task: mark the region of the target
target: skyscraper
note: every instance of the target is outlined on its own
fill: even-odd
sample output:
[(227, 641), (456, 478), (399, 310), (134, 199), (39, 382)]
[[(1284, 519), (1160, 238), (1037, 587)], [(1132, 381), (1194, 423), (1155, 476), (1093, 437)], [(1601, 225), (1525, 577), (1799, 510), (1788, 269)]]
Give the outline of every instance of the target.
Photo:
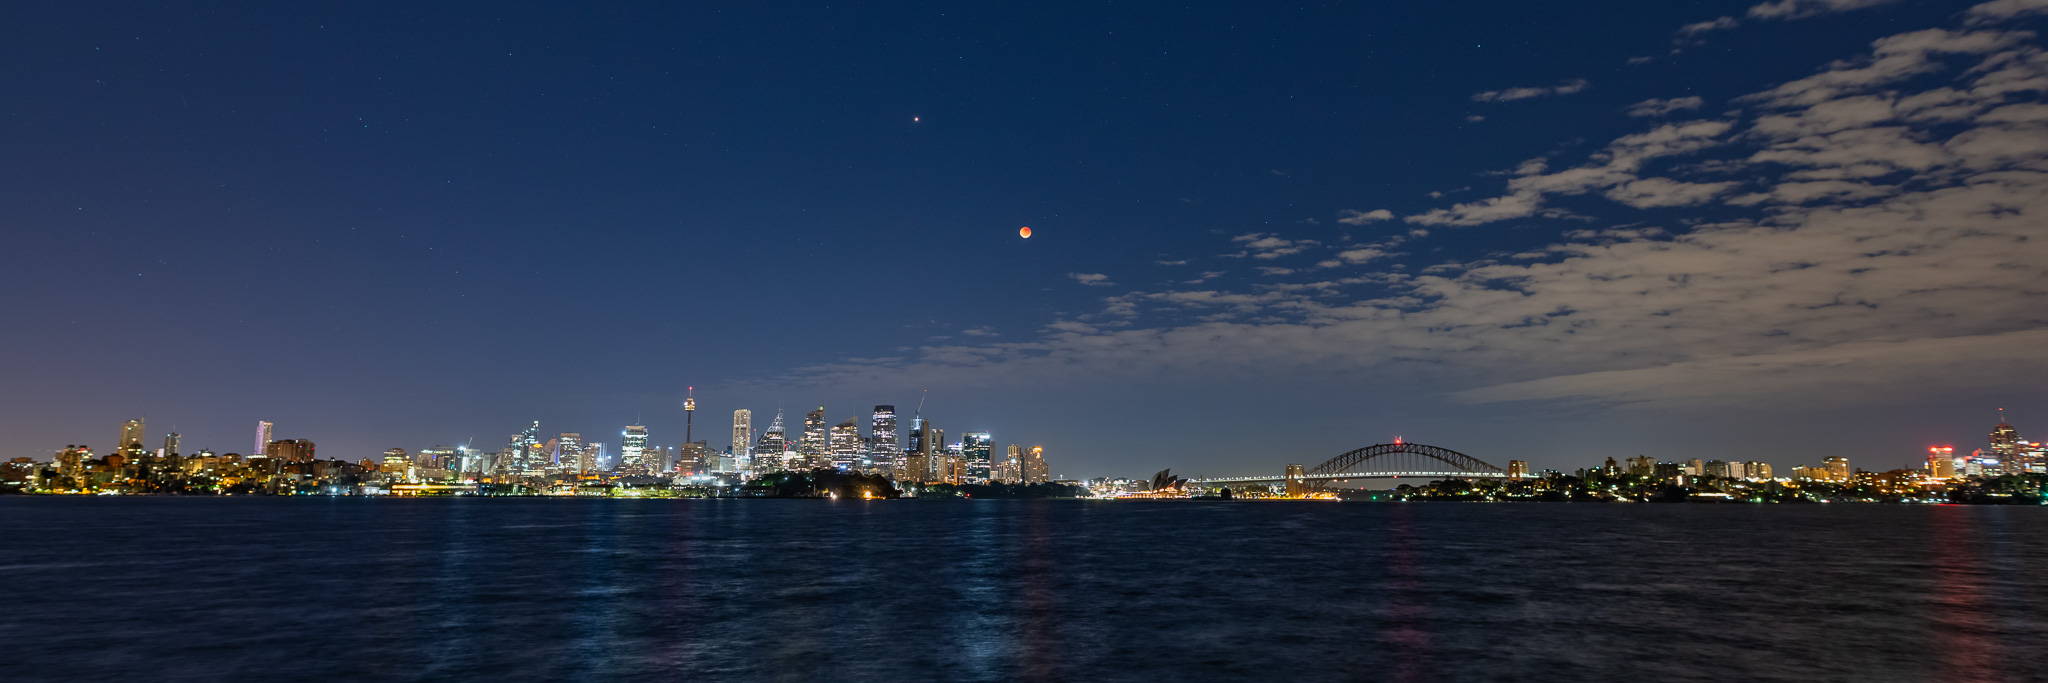
[(162, 454), (167, 457), (178, 455), (180, 451), (180, 445), (181, 435), (176, 432), (168, 432), (164, 438)]
[(115, 445), (115, 452), (134, 448), (140, 448), (146, 438), (145, 434), (144, 421), (141, 417), (125, 421), (122, 426), (119, 439)]
[(857, 467), (861, 455), (865, 450), (856, 418), (851, 417), (831, 427), (828, 446), (831, 466), (843, 470), (851, 470)]
[(828, 466), (827, 437), (823, 406), (820, 406), (806, 414), (798, 448), (798, 452), (804, 461), (800, 467), (811, 468)]
[(998, 481), (1005, 483), (1016, 483), (1022, 480), (1022, 447), (1017, 444), (1008, 444), (1006, 448), (1006, 453), (1003, 461), (997, 468), (995, 476)]
[(580, 433), (568, 432), (559, 434), (556, 440), (555, 455), (555, 465), (561, 471), (568, 474), (581, 474), (589, 471), (591, 467), (586, 460), (587, 455)]
[(2005, 412), (2002, 408), (1998, 410), (1999, 422), (1989, 434), (1986, 450), (1997, 460), (1999, 471), (2005, 473), (2024, 473), (2027, 469), (2021, 458), (2021, 439), (2015, 427), (2006, 420)]
[(894, 474), (901, 459), (902, 450), (898, 440), (895, 409), (893, 405), (876, 405), (871, 418), (870, 435), (868, 446), (868, 457), (870, 468), (875, 471), (886, 474)]
[(250, 453), (251, 458), (266, 455), (268, 445), (273, 439), (273, 423), (259, 420), (255, 437), (255, 444)]
[(642, 475), (651, 473), (653, 469), (647, 461), (646, 455), (648, 435), (647, 428), (641, 425), (629, 425), (624, 427), (621, 434), (620, 461), (620, 471), (626, 474), (637, 474)]
[(747, 409), (735, 409), (732, 415), (732, 432), (730, 444), (732, 455), (741, 467), (746, 467), (751, 461), (752, 438), (751, 411)]
[(769, 426), (761, 435), (758, 446), (754, 451), (756, 472), (773, 472), (789, 468), (790, 464), (783, 461), (783, 454), (788, 449), (784, 424), (784, 413), (779, 407)]
[(963, 435), (962, 452), (965, 459), (965, 478), (968, 483), (987, 483), (992, 478), (992, 444), (991, 435), (986, 432), (974, 432)]
[(1030, 484), (1046, 483), (1050, 481), (1050, 472), (1049, 467), (1044, 458), (1043, 446), (1033, 446), (1028, 452), (1023, 463), (1023, 479), (1025, 483)]

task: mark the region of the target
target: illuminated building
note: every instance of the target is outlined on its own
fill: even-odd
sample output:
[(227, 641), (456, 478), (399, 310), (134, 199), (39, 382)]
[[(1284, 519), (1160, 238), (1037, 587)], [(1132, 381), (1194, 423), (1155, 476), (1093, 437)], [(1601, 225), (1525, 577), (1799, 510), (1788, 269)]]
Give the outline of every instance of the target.
[(284, 463), (303, 463), (312, 462), (315, 458), (315, 444), (309, 440), (299, 439), (272, 440), (266, 445), (265, 456)]
[(1956, 462), (1954, 456), (1954, 447), (1949, 445), (1937, 445), (1928, 447), (1927, 462), (1927, 469), (1928, 476), (1938, 478), (1950, 478), (1956, 476)]
[(407, 481), (411, 480), (412, 462), (404, 448), (392, 448), (385, 451), (378, 470), (389, 480), (402, 481)]
[(991, 435), (985, 432), (964, 433), (962, 445), (962, 455), (965, 461), (964, 479), (970, 483), (986, 483), (992, 479), (992, 444)]
[(174, 456), (180, 454), (180, 445), (181, 435), (176, 432), (168, 432), (164, 438), (161, 454), (165, 456)]
[(779, 407), (769, 426), (760, 436), (758, 445), (754, 450), (754, 467), (757, 472), (772, 472), (786, 469), (790, 466), (785, 457), (787, 447), (783, 412)]
[(456, 465), (457, 459), (457, 450), (447, 446), (438, 444), (429, 448), (424, 449), (414, 456), (415, 465), (422, 469), (443, 470), (450, 469)]
[(627, 474), (649, 474), (656, 470), (647, 463), (647, 451), (648, 431), (644, 425), (628, 425), (621, 431), (620, 462), (619, 470)]
[(1705, 472), (1705, 467), (1704, 462), (1700, 459), (1695, 458), (1687, 461), (1683, 468), (1684, 473), (1691, 476), (1702, 476)]
[(707, 473), (711, 467), (711, 453), (706, 442), (700, 441), (686, 443), (678, 447), (677, 468), (683, 475), (698, 475)]
[(122, 425), (119, 439), (116, 444), (116, 451), (141, 448), (145, 438), (144, 420), (140, 418), (126, 420)]
[(273, 438), (273, 423), (268, 421), (259, 421), (255, 437), (255, 444), (250, 453), (251, 457), (262, 456), (266, 454), (268, 445)]
[(1758, 461), (1747, 461), (1745, 464), (1745, 469), (1749, 479), (1757, 481), (1765, 481), (1773, 479), (1773, 467), (1769, 463)]
[(1987, 473), (2022, 473), (2026, 471), (2026, 465), (2021, 460), (2021, 438), (2015, 427), (2007, 422), (2004, 409), (1998, 409), (1999, 422), (1989, 434), (1986, 451), (1997, 463), (1986, 463)]
[(829, 428), (828, 447), (831, 466), (841, 470), (851, 470), (856, 468), (865, 449), (860, 433), (860, 429), (856, 418), (851, 417)]
[[(1526, 461), (1520, 460), (1509, 460), (1507, 465), (1506, 472), (1509, 477), (1525, 477), (1529, 476), (1528, 465)], [(1652, 468), (1652, 473), (1654, 473), (1654, 464)]]
[(1830, 481), (1841, 482), (1847, 482), (1851, 480), (1852, 472), (1848, 458), (1841, 456), (1829, 456), (1822, 459), (1822, 467), (1827, 472)]
[(960, 444), (951, 444), (941, 456), (934, 456), (940, 467), (939, 480), (947, 484), (958, 485), (965, 483), (966, 476), (965, 457), (962, 452)]
[(1050, 472), (1044, 457), (1044, 448), (1040, 446), (1034, 446), (1029, 449), (1024, 459), (1022, 467), (1022, 476), (1024, 483), (1031, 484), (1046, 483), (1050, 481)]
[(580, 474), (592, 471), (594, 466), (590, 451), (584, 443), (579, 433), (568, 432), (559, 434), (556, 440), (555, 453), (555, 465), (561, 471), (568, 474)]
[(1022, 480), (1022, 447), (1017, 444), (1008, 444), (1006, 448), (1006, 453), (1004, 458), (997, 468), (995, 476), (998, 481), (1005, 483), (1015, 483)]
[(806, 469), (829, 466), (827, 437), (823, 406), (820, 406), (806, 414), (797, 450), (803, 461), (801, 467)]
[(893, 405), (876, 405), (871, 416), (868, 456), (870, 469), (879, 473), (895, 474), (902, 456), (902, 448), (898, 438), (896, 413)]
[(1627, 466), (1626, 470), (1629, 475), (1636, 476), (1651, 476), (1654, 472), (1655, 464), (1654, 460), (1646, 456), (1639, 455), (1635, 457), (1627, 459)]
[(751, 420), (751, 410), (745, 409), (735, 409), (732, 415), (732, 432), (730, 442), (731, 453), (736, 462), (743, 467), (751, 465), (751, 455), (753, 435)]
[(1726, 476), (1730, 478), (1739, 480), (1748, 478), (1748, 471), (1743, 461), (1727, 461), (1726, 468), (1728, 473)]

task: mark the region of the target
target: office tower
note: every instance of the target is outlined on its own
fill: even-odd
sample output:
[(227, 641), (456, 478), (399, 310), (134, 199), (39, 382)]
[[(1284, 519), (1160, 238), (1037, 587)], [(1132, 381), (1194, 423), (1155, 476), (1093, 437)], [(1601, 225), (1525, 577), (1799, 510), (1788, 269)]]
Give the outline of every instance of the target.
[(751, 463), (752, 438), (751, 411), (747, 409), (735, 409), (732, 415), (732, 431), (730, 447), (733, 458), (743, 467)]
[(2023, 473), (2027, 470), (2025, 463), (2021, 462), (2021, 439), (2015, 427), (2006, 420), (2005, 409), (1998, 409), (1999, 422), (1988, 435), (1986, 451), (1997, 460), (1996, 473)]
[(268, 421), (259, 421), (255, 437), (255, 444), (250, 453), (250, 457), (265, 456), (268, 445), (273, 439), (273, 423)]
[(627, 425), (621, 432), (620, 463), (619, 469), (622, 473), (643, 475), (654, 471), (647, 462), (646, 453), (648, 436), (647, 427), (640, 425)]
[(414, 462), (418, 468), (440, 470), (450, 469), (456, 466), (457, 450), (451, 447), (437, 444), (421, 451), (414, 456)]
[(126, 420), (122, 425), (119, 439), (115, 445), (114, 451), (123, 451), (133, 448), (140, 449), (145, 439), (144, 419), (139, 418)]
[(694, 386), (686, 387), (686, 397), (683, 404), (683, 409), (686, 416), (686, 424), (685, 443), (694, 441), (693, 432), (693, 417), (696, 410), (696, 403), (694, 397)]
[(823, 406), (806, 413), (797, 451), (804, 461), (802, 467), (807, 468), (828, 467), (827, 438)]
[(281, 462), (292, 463), (301, 463), (310, 462), (315, 459), (315, 446), (312, 441), (300, 439), (272, 440), (265, 448), (265, 456)]
[(885, 474), (895, 474), (900, 463), (902, 452), (898, 439), (895, 409), (893, 405), (875, 405), (871, 420), (868, 456), (870, 470)]
[(711, 456), (706, 442), (700, 441), (684, 443), (678, 448), (677, 469), (685, 475), (695, 476), (707, 473), (710, 469), (710, 462)]
[(586, 463), (586, 454), (583, 442), (579, 433), (568, 432), (558, 434), (554, 450), (556, 467), (561, 471), (570, 474), (579, 474), (587, 472), (591, 469)]
[(1050, 481), (1050, 471), (1044, 457), (1044, 450), (1042, 446), (1032, 446), (1024, 459), (1022, 471), (1025, 483), (1030, 484), (1046, 483)]
[(992, 444), (991, 435), (986, 432), (974, 432), (963, 435), (962, 452), (965, 467), (964, 480), (969, 483), (988, 483), (992, 477)]
[(162, 453), (166, 457), (179, 455), (180, 450), (180, 445), (181, 435), (176, 432), (168, 432), (163, 440)]
[(404, 448), (392, 448), (385, 450), (379, 469), (388, 481), (400, 482), (407, 481), (411, 478), (412, 466), (413, 462)]
[(1650, 476), (1654, 471), (1655, 463), (1653, 459), (1641, 455), (1627, 459), (1627, 465), (1626, 472), (1632, 476)]
[(1953, 446), (1941, 445), (1928, 447), (1927, 468), (1928, 476), (1938, 478), (1948, 478), (1956, 476), (1956, 471)]
[(538, 432), (539, 422), (535, 420), (520, 432), (511, 436), (507, 447), (512, 456), (509, 465), (510, 472), (525, 475), (539, 475), (547, 468), (545, 453), (537, 436)]
[(864, 448), (856, 418), (851, 417), (831, 427), (828, 439), (828, 448), (831, 467), (843, 470), (851, 470), (857, 466)]
[(785, 460), (784, 454), (787, 449), (783, 412), (779, 407), (769, 426), (761, 435), (758, 446), (754, 451), (757, 471), (764, 472), (773, 472), (790, 468), (792, 464)]
[[(1506, 472), (1509, 477), (1525, 477), (1529, 476), (1528, 463), (1523, 460), (1509, 460), (1507, 465)], [(1651, 473), (1654, 473), (1654, 463), (1651, 469)]]
[(1829, 456), (1822, 459), (1823, 468), (1826, 472), (1830, 481), (1841, 482), (1847, 482), (1851, 480), (1851, 471), (1848, 458), (1841, 456)]
[(997, 480), (1004, 483), (1019, 483), (1022, 479), (1022, 464), (1023, 460), (1022, 447), (1017, 444), (1008, 444), (1006, 448), (1006, 453), (996, 476)]

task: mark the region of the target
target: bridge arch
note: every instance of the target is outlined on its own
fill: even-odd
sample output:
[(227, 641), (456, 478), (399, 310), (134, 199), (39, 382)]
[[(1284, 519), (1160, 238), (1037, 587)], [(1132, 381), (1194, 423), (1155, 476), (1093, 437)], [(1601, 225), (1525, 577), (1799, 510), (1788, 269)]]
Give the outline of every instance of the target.
[(1378, 444), (1348, 451), (1307, 470), (1306, 475), (1335, 475), (1354, 472), (1366, 477), (1375, 472), (1425, 471), (1434, 469), (1432, 462), (1447, 466), (1449, 471), (1497, 475), (1506, 474), (1502, 468), (1454, 450), (1430, 445), (1397, 441), (1393, 443)]

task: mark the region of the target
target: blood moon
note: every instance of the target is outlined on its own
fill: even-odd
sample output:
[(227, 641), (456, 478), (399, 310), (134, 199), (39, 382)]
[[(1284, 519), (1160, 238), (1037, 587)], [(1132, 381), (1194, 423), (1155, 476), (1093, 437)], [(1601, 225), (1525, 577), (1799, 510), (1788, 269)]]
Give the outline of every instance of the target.
[(1032, 228), (1028, 226), (1023, 226), (1018, 229), (1019, 236), (1023, 239), (1028, 239), (1032, 236), (1033, 232)]

